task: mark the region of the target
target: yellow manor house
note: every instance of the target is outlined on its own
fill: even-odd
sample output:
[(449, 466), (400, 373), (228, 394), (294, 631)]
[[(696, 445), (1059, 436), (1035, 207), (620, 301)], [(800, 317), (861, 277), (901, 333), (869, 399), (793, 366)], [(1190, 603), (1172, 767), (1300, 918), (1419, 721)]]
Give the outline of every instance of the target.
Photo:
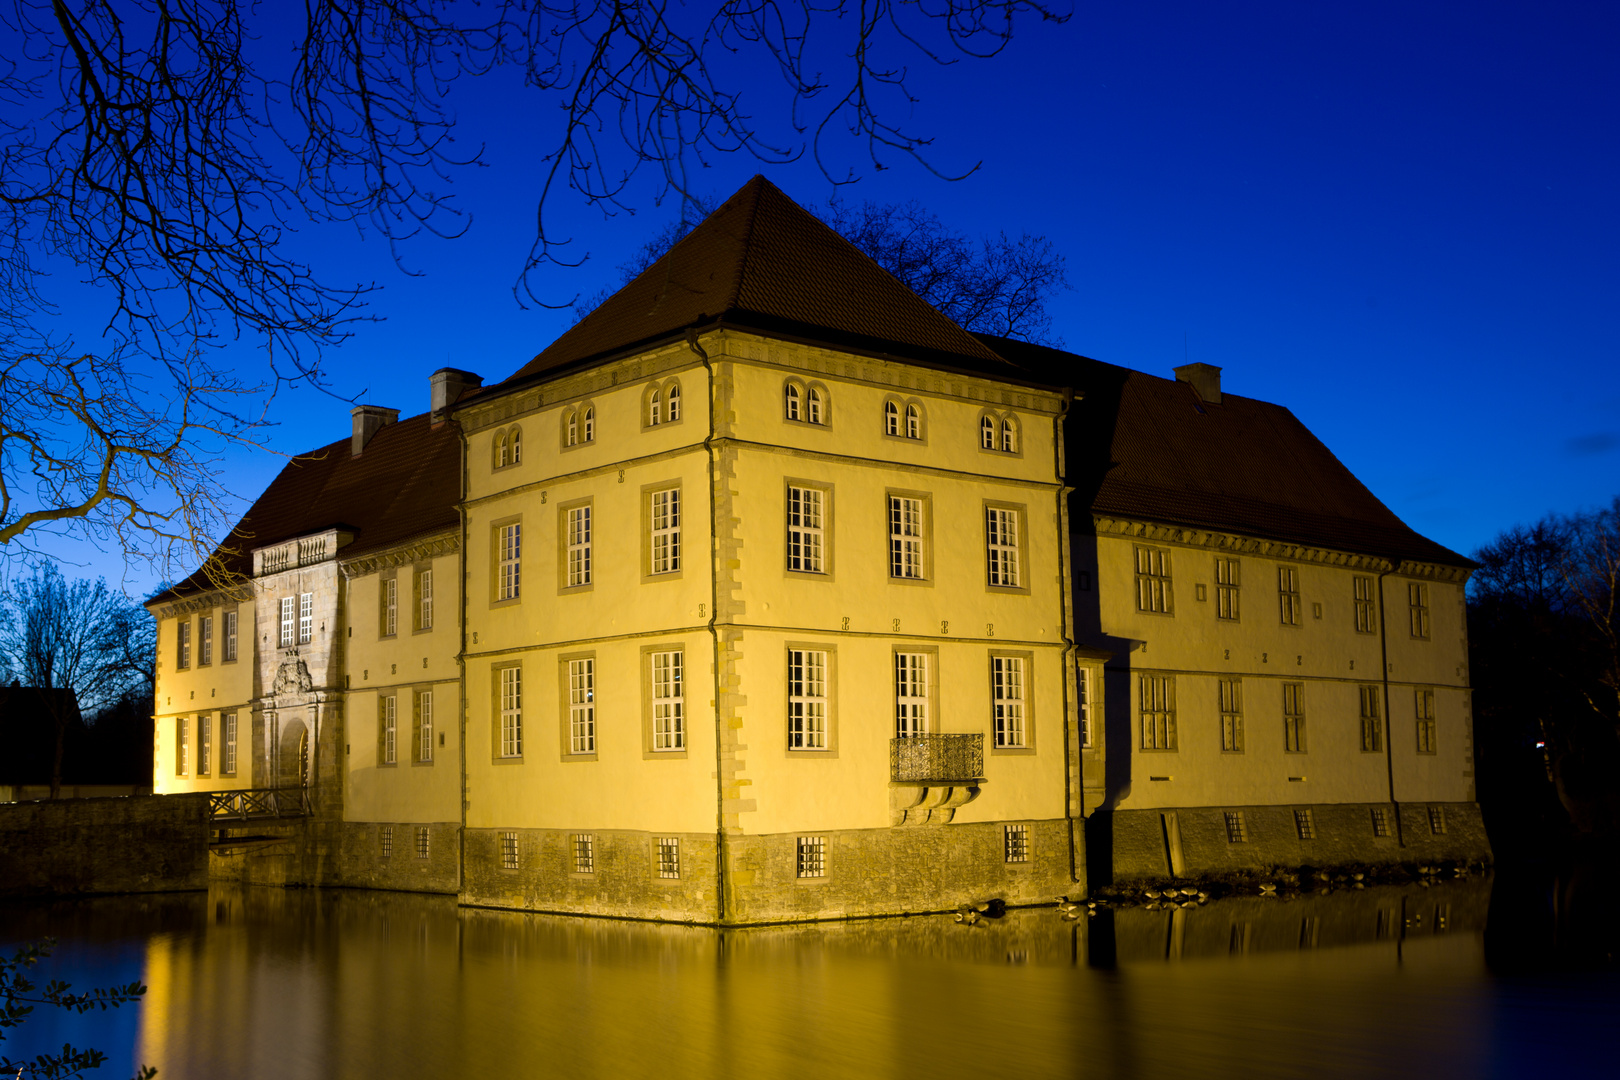
[[(1219, 393), (1218, 370), (1196, 365), (1165, 381), (1054, 350), (967, 334), (760, 177), (752, 181), (672, 250), (503, 383), (449, 368), (433, 374), (430, 411), (402, 422), (396, 409), (357, 406), (349, 437), (293, 460), (257, 501), (209, 568), (148, 602), (158, 621), (156, 791), (221, 791), (220, 811), (278, 810), (274, 824), (217, 816), (214, 874), (239, 880), (432, 890), (478, 905), (735, 924), (935, 910), (992, 896), (1033, 904), (1110, 879), (1152, 879), (1301, 863), (1489, 857), (1473, 798), (1461, 588), (1471, 565), (1395, 520), (1285, 409)], [(1386, 627), (1398, 592), (1412, 635)]]

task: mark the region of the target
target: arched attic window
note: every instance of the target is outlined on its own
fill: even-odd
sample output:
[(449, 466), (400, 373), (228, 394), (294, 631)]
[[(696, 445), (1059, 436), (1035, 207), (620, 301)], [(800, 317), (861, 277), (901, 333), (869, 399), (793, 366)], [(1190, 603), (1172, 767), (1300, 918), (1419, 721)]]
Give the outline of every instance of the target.
[(807, 396), (807, 419), (810, 424), (824, 424), (824, 406), (823, 395), (819, 388), (813, 386), (808, 389)]
[(995, 420), (988, 414), (981, 417), (981, 448), (987, 450), (995, 450), (997, 446), (997, 433)]
[(1005, 416), (1001, 421), (1001, 451), (1009, 453), (1018, 453), (1018, 438), (1016, 425), (1013, 419)]
[(581, 442), (588, 443), (594, 441), (594, 406), (587, 406), (582, 409), (581, 430)]
[(647, 422), (648, 426), (658, 426), (662, 421), (662, 400), (660, 391), (654, 387), (649, 396)]
[(680, 420), (681, 396), (681, 389), (678, 380), (671, 380), (668, 386), (667, 395), (667, 418), (670, 423)]
[(885, 431), (888, 436), (899, 436), (901, 432), (900, 427), (900, 409), (898, 403), (892, 400), (885, 402)]
[(906, 406), (906, 437), (912, 439), (922, 439), (922, 416), (920, 406), (915, 403), (911, 403)]
[(578, 423), (579, 423), (578, 411), (574, 409), (569, 409), (564, 412), (563, 422), (564, 426), (564, 444), (569, 447), (577, 445), (579, 441)]
[(493, 468), (498, 469), (505, 467), (508, 463), (508, 436), (504, 430), (496, 433), (493, 440)]
[(803, 419), (802, 406), (802, 391), (796, 382), (789, 381), (785, 387), (785, 393), (784, 414), (786, 419), (797, 421)]
[(521, 462), (522, 435), (521, 428), (515, 426), (510, 429), (508, 437), (509, 463), (515, 465)]

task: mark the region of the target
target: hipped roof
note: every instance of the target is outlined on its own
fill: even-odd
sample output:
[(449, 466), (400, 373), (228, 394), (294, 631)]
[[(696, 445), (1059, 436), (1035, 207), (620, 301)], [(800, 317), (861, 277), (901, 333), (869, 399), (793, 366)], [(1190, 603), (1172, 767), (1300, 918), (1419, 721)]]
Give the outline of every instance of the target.
[(929, 366), (1018, 377), (1018, 372), (989, 347), (936, 310), (843, 237), (810, 214), (762, 176), (756, 176), (681, 241), (507, 380), (508, 384), (642, 348), (718, 322), (771, 335), (821, 343), (863, 353), (894, 356)]

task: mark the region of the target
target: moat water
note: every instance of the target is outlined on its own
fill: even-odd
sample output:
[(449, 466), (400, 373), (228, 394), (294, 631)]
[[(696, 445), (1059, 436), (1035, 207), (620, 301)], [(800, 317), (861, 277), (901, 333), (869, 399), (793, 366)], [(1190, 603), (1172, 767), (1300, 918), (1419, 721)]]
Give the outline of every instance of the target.
[(1153, 1077), (1496, 1076), (1613, 1075), (1620, 980), (1613, 968), (1505, 970), (1499, 956), (1534, 954), (1541, 928), (1506, 926), (1489, 878), (1433, 886), (1385, 886), (1284, 900), (1234, 897), (1174, 911), (1138, 907), (1069, 922), (1053, 908), (1022, 910), (971, 927), (937, 916), (727, 931), (458, 908), (451, 898), (375, 892), (219, 888), (203, 893), (0, 906), (0, 946), (52, 935), (61, 945), (38, 972), (82, 987), (140, 980), (150, 988), (141, 1004), (78, 1018), (40, 1011), (0, 1046), (0, 1056), (26, 1056), (70, 1042), (103, 1048), (110, 1060), (96, 1075), (121, 1078), (150, 1063), (164, 1080), (270, 1078), (739, 1077)]

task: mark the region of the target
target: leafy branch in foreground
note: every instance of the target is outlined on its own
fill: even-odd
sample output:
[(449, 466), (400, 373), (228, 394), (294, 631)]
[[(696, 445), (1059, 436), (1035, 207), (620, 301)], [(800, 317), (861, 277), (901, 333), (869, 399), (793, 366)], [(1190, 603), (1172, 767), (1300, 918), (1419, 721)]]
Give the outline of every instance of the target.
[[(148, 990), (138, 980), (125, 986), (97, 988), (75, 993), (69, 984), (54, 979), (39, 987), (25, 974), (55, 949), (56, 941), (48, 938), (23, 945), (9, 958), (0, 955), (0, 1043), (5, 1039), (4, 1029), (18, 1028), (40, 1006), (55, 1007), (80, 1015), (94, 1010), (104, 1011), (138, 1001)], [(0, 1057), (0, 1075), (25, 1080), (71, 1080), (101, 1066), (107, 1058), (104, 1052), (91, 1048), (79, 1049), (65, 1043), (60, 1054), (40, 1054), (29, 1060)], [(156, 1068), (142, 1066), (135, 1080), (147, 1080), (156, 1075)]]

